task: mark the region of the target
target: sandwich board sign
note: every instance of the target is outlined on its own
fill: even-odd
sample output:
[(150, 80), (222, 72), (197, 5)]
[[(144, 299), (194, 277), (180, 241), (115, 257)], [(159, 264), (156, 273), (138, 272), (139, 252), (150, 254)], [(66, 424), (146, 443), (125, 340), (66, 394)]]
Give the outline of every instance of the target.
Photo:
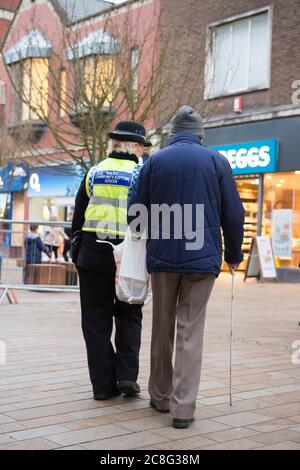
[(244, 278), (244, 282), (248, 277), (255, 277), (261, 279), (270, 279), (277, 280), (277, 274), (275, 265), (273, 252), (269, 236), (258, 236), (253, 238), (250, 251)]

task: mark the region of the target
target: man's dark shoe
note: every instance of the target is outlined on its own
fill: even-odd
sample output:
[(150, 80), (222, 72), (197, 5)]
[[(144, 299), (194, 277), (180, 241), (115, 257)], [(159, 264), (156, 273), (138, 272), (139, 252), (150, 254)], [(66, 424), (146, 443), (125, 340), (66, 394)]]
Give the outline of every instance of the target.
[(118, 384), (118, 388), (121, 393), (125, 395), (132, 396), (137, 395), (139, 392), (140, 394), (140, 389), (139, 385), (135, 382), (131, 381), (119, 381)]
[(161, 413), (168, 413), (169, 411), (169, 409), (162, 409), (158, 408), (152, 400), (150, 400), (150, 406), (154, 409)]
[(194, 420), (194, 416), (193, 418), (187, 419), (180, 419), (174, 418), (172, 424), (174, 428), (183, 429), (187, 429)]
[(108, 394), (102, 394), (94, 393), (93, 395), (93, 399), (96, 400), (107, 400), (115, 397), (120, 395), (120, 393), (119, 391), (115, 391), (115, 392)]

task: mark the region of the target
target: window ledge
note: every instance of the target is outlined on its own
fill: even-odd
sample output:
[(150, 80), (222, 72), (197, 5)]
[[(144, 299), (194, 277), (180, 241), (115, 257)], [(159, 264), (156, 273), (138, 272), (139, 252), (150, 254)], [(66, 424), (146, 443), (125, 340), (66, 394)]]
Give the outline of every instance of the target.
[(107, 106), (102, 106), (104, 107), (98, 108), (90, 109), (82, 107), (82, 109), (74, 110), (73, 112), (69, 113), (69, 117), (70, 121), (73, 125), (86, 131), (94, 129), (95, 125), (94, 123), (110, 115), (115, 115), (115, 109), (111, 107)]
[(8, 132), (11, 137), (15, 140), (19, 142), (23, 142), (25, 144), (28, 142), (33, 144), (39, 141), (48, 128), (48, 127), (43, 121), (39, 120), (30, 120), (26, 121), (21, 121), (17, 123), (13, 124), (8, 127)]
[(229, 97), (233, 97), (246, 94), (264, 91), (266, 91), (271, 87), (268, 85), (264, 85), (260, 87), (255, 87), (246, 89), (242, 89), (238, 91), (232, 91), (224, 92), (220, 94), (210, 95), (209, 94), (204, 96), (204, 99), (207, 101), (217, 100), (224, 99)]

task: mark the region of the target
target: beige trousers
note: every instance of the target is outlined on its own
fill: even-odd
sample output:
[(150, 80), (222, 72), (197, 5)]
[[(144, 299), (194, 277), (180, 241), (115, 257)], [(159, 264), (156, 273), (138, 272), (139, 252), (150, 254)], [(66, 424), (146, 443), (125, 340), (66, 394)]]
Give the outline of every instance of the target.
[[(170, 409), (173, 418), (187, 419), (192, 418), (194, 414), (199, 386), (202, 361), (203, 337), (206, 312), (206, 308), (215, 280), (215, 275), (208, 273), (170, 273), (158, 272), (151, 275), (153, 294), (153, 317), (151, 347), (151, 369), (149, 383), (149, 392), (152, 400), (157, 407), (163, 410)], [(177, 320), (177, 329), (176, 348), (174, 368), (172, 362), (176, 318)]]

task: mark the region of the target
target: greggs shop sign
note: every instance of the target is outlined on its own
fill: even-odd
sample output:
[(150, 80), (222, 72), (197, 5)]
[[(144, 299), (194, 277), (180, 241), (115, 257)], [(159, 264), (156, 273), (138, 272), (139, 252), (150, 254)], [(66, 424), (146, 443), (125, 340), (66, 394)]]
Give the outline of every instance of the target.
[(219, 146), (213, 146), (212, 148), (227, 158), (232, 168), (234, 174), (238, 175), (256, 173), (262, 173), (275, 172), (277, 168), (278, 144), (277, 140), (267, 140), (263, 141), (251, 142)]

